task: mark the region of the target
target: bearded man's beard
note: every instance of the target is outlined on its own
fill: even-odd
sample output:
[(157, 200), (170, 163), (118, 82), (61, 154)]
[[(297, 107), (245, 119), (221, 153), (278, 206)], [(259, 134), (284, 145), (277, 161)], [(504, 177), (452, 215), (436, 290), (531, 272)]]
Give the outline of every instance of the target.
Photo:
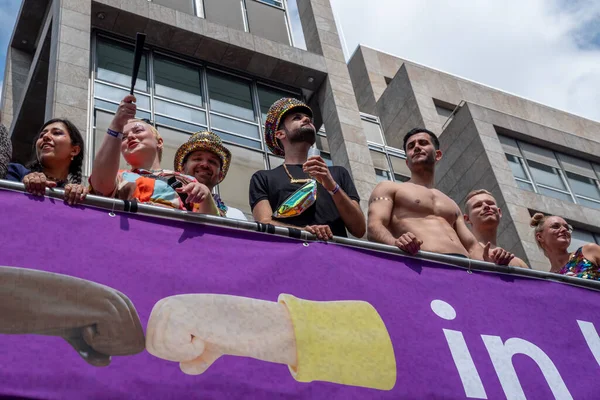
[(303, 126), (291, 132), (287, 132), (290, 143), (298, 143), (305, 142), (311, 145), (315, 144), (316, 138), (316, 134), (315, 130), (312, 126)]

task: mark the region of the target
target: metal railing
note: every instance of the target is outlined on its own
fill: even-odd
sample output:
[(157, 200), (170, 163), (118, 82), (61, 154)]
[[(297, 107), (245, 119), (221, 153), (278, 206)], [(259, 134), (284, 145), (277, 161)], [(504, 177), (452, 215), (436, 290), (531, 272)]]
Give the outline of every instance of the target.
[[(153, 217), (229, 228), (275, 235), (310, 242), (319, 242), (316, 236), (300, 229), (292, 229), (259, 223), (254, 221), (246, 221), (195, 213), (123, 200), (93, 195), (88, 195), (81, 205), (102, 209), (114, 215), (115, 212), (124, 213), (133, 213)], [(387, 253), (409, 258), (426, 260), (453, 266), (469, 272), (480, 271), (505, 274), (552, 281), (594, 290), (600, 291), (600, 282), (541, 271), (509, 266), (499, 266), (491, 263), (443, 254), (420, 251), (414, 256), (406, 254), (396, 247), (367, 241), (336, 236), (328, 242), (349, 247)], [(24, 184), (0, 179), (0, 189), (14, 191), (25, 192)], [(60, 189), (46, 189), (46, 197), (63, 200), (64, 191)]]

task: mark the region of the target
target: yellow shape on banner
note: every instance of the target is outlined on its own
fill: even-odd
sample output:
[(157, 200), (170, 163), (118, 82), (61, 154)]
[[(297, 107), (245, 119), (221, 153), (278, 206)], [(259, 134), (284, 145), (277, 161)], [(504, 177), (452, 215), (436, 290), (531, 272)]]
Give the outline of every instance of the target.
[(287, 294), (280, 294), (278, 301), (286, 305), (290, 314), (295, 334), (297, 351), (297, 368), (289, 367), (293, 377), (300, 382), (324, 381), (353, 386), (358, 386), (383, 390), (392, 390), (396, 381), (396, 363), (392, 343), (382, 318), (371, 304), (363, 301), (340, 301), (322, 302), (303, 300)]

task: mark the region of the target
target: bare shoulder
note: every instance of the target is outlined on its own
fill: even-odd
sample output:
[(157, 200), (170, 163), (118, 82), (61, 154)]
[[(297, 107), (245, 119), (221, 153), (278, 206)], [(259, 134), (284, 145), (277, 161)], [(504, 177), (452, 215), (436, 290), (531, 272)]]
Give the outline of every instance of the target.
[(583, 256), (589, 259), (596, 264), (600, 264), (600, 247), (598, 244), (592, 243), (588, 243), (583, 246), (582, 247)]
[(372, 193), (371, 198), (372, 199), (375, 197), (380, 197), (384, 196), (393, 197), (397, 191), (402, 189), (403, 184), (389, 181), (384, 181), (377, 184)]

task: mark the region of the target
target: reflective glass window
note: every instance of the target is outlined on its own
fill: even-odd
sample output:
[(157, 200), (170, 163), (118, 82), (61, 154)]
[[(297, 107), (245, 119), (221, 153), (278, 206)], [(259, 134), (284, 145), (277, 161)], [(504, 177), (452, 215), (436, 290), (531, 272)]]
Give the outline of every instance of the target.
[(211, 110), (243, 119), (254, 121), (255, 117), (254, 108), (251, 95), (251, 87), (249, 81), (230, 75), (222, 74), (212, 71), (208, 71), (208, 85)]
[[(133, 67), (133, 46), (129, 46), (111, 41), (105, 41), (100, 39), (97, 43), (96, 52), (97, 57), (96, 64), (96, 78), (126, 87), (130, 87), (131, 83), (131, 74)], [(147, 91), (147, 56), (144, 54), (141, 61), (135, 88), (141, 91)]]
[(157, 56), (154, 61), (154, 69), (155, 91), (156, 95), (173, 99), (182, 102), (201, 107), (203, 105), (202, 98), (200, 68)]

